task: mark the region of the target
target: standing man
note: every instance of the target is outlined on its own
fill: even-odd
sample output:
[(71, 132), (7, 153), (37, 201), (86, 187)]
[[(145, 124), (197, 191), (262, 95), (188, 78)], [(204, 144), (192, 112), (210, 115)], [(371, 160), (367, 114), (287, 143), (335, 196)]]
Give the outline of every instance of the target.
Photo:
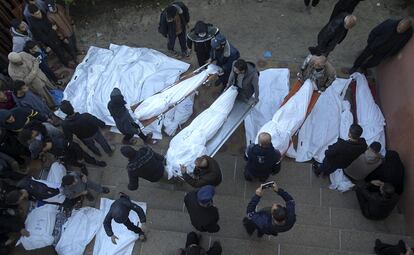
[(48, 12), (47, 11), (47, 6), (44, 0), (25, 0), (25, 5), (23, 13), (24, 16), (26, 21), (31, 25), (30, 22), (31, 21), (30, 18), (31, 17), (29, 9), (29, 5), (35, 5), (44, 13)]
[(33, 37), (28, 25), (24, 22), (20, 20), (15, 19), (11, 21), (11, 25), (10, 32), (12, 36), (13, 46), (12, 51), (18, 53), (23, 51), (25, 46), (26, 42), (29, 41), (33, 40)]
[(190, 217), (192, 225), (199, 231), (202, 232), (216, 233), (220, 230), (220, 226), (217, 224), (219, 220), (219, 215), (218, 210), (213, 204), (213, 197), (215, 193), (214, 186), (208, 185), (198, 190), (187, 193), (184, 199), (184, 202)]
[(69, 101), (63, 100), (60, 107), (61, 111), (67, 115), (63, 121), (61, 125), (64, 133), (69, 142), (73, 142), (73, 135), (75, 134), (95, 155), (102, 156), (101, 152), (95, 144), (95, 142), (99, 143), (108, 156), (112, 156), (114, 151), (108, 143), (102, 133), (100, 129), (105, 128), (105, 123), (94, 116), (88, 113), (81, 113), (75, 112), (73, 107)]
[(309, 54), (300, 68), (300, 72), (298, 74), (298, 78), (303, 84), (308, 78), (312, 81), (314, 86), (314, 90), (318, 90), (320, 92), (324, 91), (335, 81), (336, 77), (336, 72), (334, 68), (330, 62), (329, 62), (325, 56), (318, 56)]
[(253, 179), (258, 179), (262, 182), (265, 182), (271, 174), (277, 174), (280, 170), (280, 166), (281, 156), (280, 152), (273, 147), (271, 139), (271, 135), (267, 133), (260, 133), (258, 138), (259, 144), (255, 144), (249, 145), (247, 152), (247, 158), (248, 158), (244, 173), (245, 180), (249, 181), (253, 181)]
[(255, 65), (251, 62), (247, 62), (243, 59), (239, 59), (234, 61), (232, 66), (232, 70), (230, 74), (229, 79), (227, 83), (226, 89), (233, 85), (237, 87), (238, 93), (239, 98), (244, 101), (248, 101), (254, 93), (254, 99), (257, 103), (259, 100), (259, 73)]
[(177, 57), (178, 53), (174, 49), (176, 38), (178, 37), (181, 49), (181, 57), (189, 57), (189, 52), (187, 51), (186, 40), (186, 29), (190, 20), (189, 10), (184, 3), (180, 2), (173, 2), (172, 4), (163, 10), (160, 16), (160, 19), (158, 31), (165, 37), (168, 39), (167, 47), (170, 53)]
[[(116, 223), (122, 224), (127, 227), (127, 229), (136, 233), (139, 234), (139, 238), (142, 242), (146, 240), (146, 236), (144, 232), (146, 220), (146, 216), (142, 208), (136, 204), (132, 202), (128, 196), (122, 193), (121, 192), (120, 198), (114, 201), (111, 206), (109, 211), (106, 216), (103, 223), (106, 234), (111, 238), (112, 243), (116, 245), (116, 239), (120, 239), (113, 233), (111, 224), (113, 218)], [(141, 227), (135, 225), (131, 222), (129, 218), (129, 214), (131, 210), (137, 214), (139, 218), (139, 222), (141, 223)]]
[(195, 167), (193, 171), (193, 176), (187, 173), (187, 168), (181, 164), (181, 172), (184, 179), (188, 184), (195, 188), (200, 188), (207, 185), (217, 186), (221, 183), (222, 179), (222, 174), (219, 165), (215, 159), (206, 155), (198, 157), (195, 161)]
[(222, 75), (219, 75), (219, 79), (217, 80), (215, 85), (217, 86), (221, 84), (225, 84), (228, 80), (232, 69), (233, 62), (238, 59), (239, 59), (240, 55), (239, 51), (232, 45), (228, 41), (220, 32), (211, 40), (211, 48), (210, 57), (209, 61), (212, 63), (217, 65), (223, 69)]
[(348, 30), (355, 26), (357, 20), (356, 16), (346, 13), (342, 13), (338, 15), (326, 25), (321, 30), (318, 35), (318, 45), (314, 47), (309, 47), (309, 50), (312, 55), (323, 55), (327, 57), (334, 49), (336, 45), (341, 43), (345, 38), (348, 32)]
[(339, 138), (337, 142), (329, 146), (325, 153), (325, 157), (322, 164), (314, 164), (313, 168), (315, 175), (319, 177), (319, 175), (328, 176), (332, 173), (339, 169), (345, 169), (367, 149), (367, 145), (365, 139), (361, 137), (363, 131), (362, 127), (356, 124), (351, 124), (349, 131), (349, 140), (346, 141), (340, 138)]
[(138, 151), (130, 146), (123, 146), (120, 151), (122, 155), (128, 159), (127, 167), (129, 179), (128, 190), (134, 190), (138, 189), (139, 185), (139, 178), (142, 178), (148, 181), (152, 182), (156, 182), (160, 181), (163, 177), (167, 177), (164, 164), (165, 160), (164, 156), (161, 155), (153, 151), (150, 147), (146, 146), (141, 147)]
[(10, 131), (17, 133), (21, 131), (25, 126), (34, 120), (37, 120), (41, 122), (51, 121), (50, 119), (34, 110), (27, 108), (20, 107), (16, 107), (10, 110), (0, 110), (0, 126)]
[(376, 26), (370, 33), (367, 42), (367, 46), (355, 61), (353, 66), (350, 71), (351, 74), (360, 68), (365, 69), (377, 66), (384, 60), (398, 53), (406, 44), (411, 38), (413, 33), (412, 22), (411, 18), (406, 18), (402, 19), (396, 20), (389, 19)]
[(274, 203), (271, 208), (267, 207), (259, 211), (255, 211), (263, 194), (263, 189), (268, 188), (261, 185), (256, 191), (256, 194), (252, 198), (247, 207), (247, 216), (242, 220), (248, 234), (252, 235), (255, 230), (257, 230), (257, 236), (261, 238), (264, 234), (276, 236), (281, 232), (285, 232), (291, 229), (296, 222), (295, 205), (294, 199), (289, 194), (274, 183), (272, 187), (274, 192), (281, 196), (286, 203), (285, 207), (279, 204)]
[(364, 0), (339, 0), (335, 5), (329, 21), (331, 21), (337, 16), (342, 13), (347, 13), (352, 14), (357, 5)]
[(196, 53), (198, 63), (200, 67), (204, 65), (210, 57), (211, 45), (211, 41), (214, 36), (219, 32), (219, 29), (211, 24), (207, 24), (202, 21), (197, 21), (194, 27), (187, 35), (187, 44), (190, 52), (194, 43), (194, 50)]

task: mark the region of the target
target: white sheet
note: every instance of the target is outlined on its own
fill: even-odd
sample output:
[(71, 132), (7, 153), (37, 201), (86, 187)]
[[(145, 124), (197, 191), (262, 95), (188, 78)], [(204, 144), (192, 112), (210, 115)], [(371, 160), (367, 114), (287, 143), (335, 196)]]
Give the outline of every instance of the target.
[(56, 219), (57, 207), (58, 206), (54, 205), (47, 204), (40, 207), (33, 209), (28, 215), (25, 222), (25, 226), (26, 230), (30, 233), (30, 237), (21, 237), (16, 246), (21, 243), (26, 250), (32, 250), (42, 248), (53, 244), (54, 238), (52, 235)]
[(349, 84), (353, 80), (349, 79), (336, 79), (331, 86), (326, 89), (319, 97), (312, 111), (305, 121), (299, 132), (296, 159), (297, 162), (304, 162), (312, 159), (313, 158), (319, 162), (323, 161), (325, 151), (328, 147), (330, 145), (336, 142), (340, 134), (342, 106), (343, 97)]
[[(101, 226), (96, 236), (93, 252), (93, 255), (130, 255), (133, 249), (135, 241), (138, 239), (139, 235), (129, 230), (122, 224), (118, 224), (113, 219), (112, 224), (112, 229), (115, 235), (119, 238), (117, 241), (117, 245), (113, 244), (110, 239), (105, 232), (103, 225), (103, 219), (100, 224)], [(103, 218), (104, 218), (109, 211), (111, 204), (115, 201), (105, 198), (101, 198), (100, 210), (103, 214)], [(131, 211), (129, 215), (129, 219), (136, 225), (139, 221), (139, 217), (135, 212)], [(141, 207), (146, 213), (146, 203), (132, 201)]]
[(104, 215), (101, 211), (95, 208), (85, 207), (78, 210), (73, 211), (71, 216), (66, 223), (62, 226), (62, 233), (60, 239), (55, 248), (59, 255), (83, 255), (86, 247), (93, 238), (102, 224)]
[(248, 145), (255, 142), (255, 139), (259, 130), (264, 124), (272, 119), (272, 117), (279, 108), (289, 91), (289, 79), (290, 73), (287, 68), (283, 68), (279, 69), (268, 69), (260, 72), (259, 81), (259, 101), (247, 116), (244, 121), (244, 124), (246, 132), (246, 145)]
[[(107, 104), (110, 99), (110, 94), (114, 87), (118, 87), (122, 92), (128, 105), (131, 105), (139, 102), (161, 90), (176, 81), (180, 74), (188, 69), (189, 64), (170, 58), (159, 52), (151, 49), (143, 48), (135, 48), (111, 44), (109, 49), (104, 49), (95, 47), (91, 47), (83, 61), (77, 68), (71, 80), (64, 91), (64, 99), (71, 101), (71, 102), (77, 112), (89, 112), (105, 122), (107, 125), (114, 126), (115, 124), (107, 108)], [(161, 139), (161, 126), (156, 122), (146, 128), (144, 132), (153, 132), (154, 138)]]
[(59, 184), (59, 188), (60, 187), (63, 176), (65, 176), (67, 172), (65, 166), (62, 164), (58, 162), (54, 162), (51, 166), (46, 180), (53, 183)]
[(351, 190), (355, 185), (351, 182), (347, 176), (345, 176), (342, 169), (337, 169), (334, 173), (330, 174), (330, 178), (331, 184), (329, 187), (329, 189), (333, 190), (337, 190), (343, 193), (344, 192)]
[(385, 157), (386, 148), (385, 133), (384, 128), (385, 124), (385, 119), (380, 109), (376, 103), (369, 88), (368, 83), (364, 75), (360, 73), (355, 73), (350, 76), (356, 81), (356, 100), (357, 110), (358, 124), (363, 128), (363, 132), (362, 136), (366, 139), (368, 145), (375, 141), (380, 142), (382, 146), (381, 150), (381, 154)]
[(290, 140), (292, 136), (298, 129), (302, 124), (305, 119), (307, 110), (313, 91), (313, 86), (311, 81), (307, 80), (302, 86), (297, 93), (293, 96), (280, 108), (276, 112), (273, 117), (271, 121), (268, 122), (260, 129), (256, 138), (256, 144), (258, 141), (258, 135), (263, 132), (269, 133), (272, 137), (272, 142), (273, 146), (283, 154), (288, 150)]
[(173, 176), (181, 176), (180, 165), (186, 166), (188, 171), (192, 173), (194, 166), (194, 160), (198, 157), (206, 154), (206, 142), (211, 139), (224, 123), (233, 107), (235, 99), (238, 93), (236, 87), (232, 86), (224, 92), (209, 108), (205, 110), (194, 119), (191, 124), (181, 131), (172, 139), (166, 156), (167, 164), (166, 168), (170, 179)]

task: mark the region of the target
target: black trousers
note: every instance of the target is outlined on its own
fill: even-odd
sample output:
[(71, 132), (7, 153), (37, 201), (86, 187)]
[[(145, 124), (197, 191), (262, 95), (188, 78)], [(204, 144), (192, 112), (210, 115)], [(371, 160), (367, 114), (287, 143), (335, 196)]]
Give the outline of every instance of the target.
[(200, 67), (204, 65), (209, 58), (210, 56), (210, 52), (205, 51), (201, 50), (197, 51), (196, 50), (196, 54), (198, 62), (198, 63)]
[(168, 50), (174, 50), (175, 43), (177, 36), (178, 38), (181, 49), (181, 53), (182, 51), (183, 53), (187, 51), (186, 38), (186, 33), (184, 32), (180, 33), (182, 34), (171, 36), (173, 37), (168, 36), (168, 42), (167, 46)]
[(52, 81), (56, 83), (58, 80), (56, 76), (53, 71), (49, 67), (47, 62), (43, 61), (43, 62), (39, 64), (39, 67), (47, 77), (50, 81)]
[(63, 44), (64, 43), (59, 40), (58, 41), (50, 40), (52, 41), (44, 42), (44, 43), (51, 48), (61, 62), (66, 66), (67, 66), (69, 61), (65, 54), (65, 49)]
[(361, 67), (365, 69), (368, 68), (374, 67), (380, 64), (383, 59), (387, 56), (383, 54), (376, 54), (368, 45), (356, 59), (352, 68), (354, 70), (356, 70)]
[(112, 152), (112, 150), (106, 139), (103, 135), (99, 129), (92, 137), (81, 139), (82, 141), (88, 148), (90, 150), (96, 155), (101, 156), (101, 153), (95, 143), (96, 142), (100, 145), (107, 154), (111, 154)]
[(66, 149), (65, 153), (63, 157), (63, 161), (67, 164), (72, 165), (76, 167), (81, 167), (85, 164), (83, 164), (78, 161), (85, 160), (85, 162), (93, 165), (97, 165), (97, 160), (93, 157), (91, 156), (80, 147), (80, 145), (75, 142), (71, 142), (71, 143)]
[[(312, 6), (315, 7), (319, 2), (319, 0), (312, 0)], [(305, 5), (308, 6), (309, 6), (309, 5), (311, 2), (311, 0), (304, 0)]]
[[(190, 232), (187, 236), (186, 245), (186, 249), (193, 245), (199, 246), (200, 242), (200, 241), (196, 233), (194, 232)], [(222, 248), (219, 242), (215, 241), (213, 244), (207, 252), (207, 255), (221, 255), (222, 253)], [(182, 255), (184, 255), (187, 253), (182, 253)], [(200, 246), (200, 250), (202, 249)]]

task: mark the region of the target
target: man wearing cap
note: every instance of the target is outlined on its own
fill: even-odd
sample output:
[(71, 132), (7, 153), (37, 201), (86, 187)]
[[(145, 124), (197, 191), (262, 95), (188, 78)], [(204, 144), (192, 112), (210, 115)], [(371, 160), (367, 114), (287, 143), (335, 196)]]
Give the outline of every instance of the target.
[(208, 185), (198, 190), (187, 193), (184, 199), (185, 205), (190, 216), (191, 223), (198, 231), (203, 232), (215, 233), (220, 230), (220, 226), (217, 224), (219, 220), (219, 215), (218, 210), (213, 204), (213, 197), (215, 193), (214, 186)]
[[(116, 245), (116, 240), (119, 239), (113, 232), (111, 224), (113, 218), (116, 223), (122, 224), (132, 231), (138, 234), (141, 241), (145, 241), (146, 237), (144, 232), (146, 220), (146, 216), (142, 208), (136, 204), (132, 202), (128, 196), (122, 193), (121, 192), (120, 198), (114, 201), (111, 206), (109, 211), (106, 216), (103, 223), (106, 234), (111, 238), (112, 243)], [(141, 227), (131, 222), (129, 218), (129, 214), (131, 210), (137, 213), (139, 219), (140, 224), (141, 222)]]
[(191, 50), (194, 43), (194, 50), (196, 54), (199, 65), (200, 66), (204, 65), (210, 57), (211, 45), (211, 41), (214, 36), (219, 32), (219, 29), (211, 24), (207, 24), (202, 21), (197, 21), (194, 27), (187, 35), (187, 44), (189, 49)]
[(49, 107), (55, 107), (55, 103), (48, 89), (57, 89), (50, 81), (42, 71), (39, 67), (39, 61), (31, 55), (25, 52), (15, 53), (17, 52), (11, 52), (8, 56), (9, 61), (8, 72), (10, 77), (14, 80), (21, 80), (31, 88), (34, 93), (43, 98)]
[(178, 53), (174, 49), (177, 36), (181, 47), (181, 53), (182, 57), (189, 57), (189, 52), (187, 51), (186, 40), (186, 29), (190, 19), (188, 8), (181, 2), (175, 2), (163, 10), (160, 16), (159, 26), (158, 30), (162, 35), (168, 39), (167, 47), (170, 53), (174, 55), (174, 56), (178, 56)]
[(210, 62), (217, 65), (223, 69), (221, 74), (216, 82), (216, 87), (220, 84), (225, 85), (229, 78), (232, 68), (233, 62), (238, 59), (239, 59), (240, 55), (239, 51), (232, 45), (228, 41), (220, 32), (211, 41)]

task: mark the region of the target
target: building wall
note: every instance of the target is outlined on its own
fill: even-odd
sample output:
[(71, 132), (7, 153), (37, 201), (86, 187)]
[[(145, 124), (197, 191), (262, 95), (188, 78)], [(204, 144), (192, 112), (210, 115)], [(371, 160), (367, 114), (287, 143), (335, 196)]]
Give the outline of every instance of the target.
[(414, 36), (399, 54), (399, 55), (379, 66), (376, 71), (380, 102), (386, 121), (386, 131), (389, 150), (390, 149), (396, 150), (400, 155), (406, 169), (405, 178), (405, 189), (401, 204), (412, 234), (414, 233), (414, 99)]

